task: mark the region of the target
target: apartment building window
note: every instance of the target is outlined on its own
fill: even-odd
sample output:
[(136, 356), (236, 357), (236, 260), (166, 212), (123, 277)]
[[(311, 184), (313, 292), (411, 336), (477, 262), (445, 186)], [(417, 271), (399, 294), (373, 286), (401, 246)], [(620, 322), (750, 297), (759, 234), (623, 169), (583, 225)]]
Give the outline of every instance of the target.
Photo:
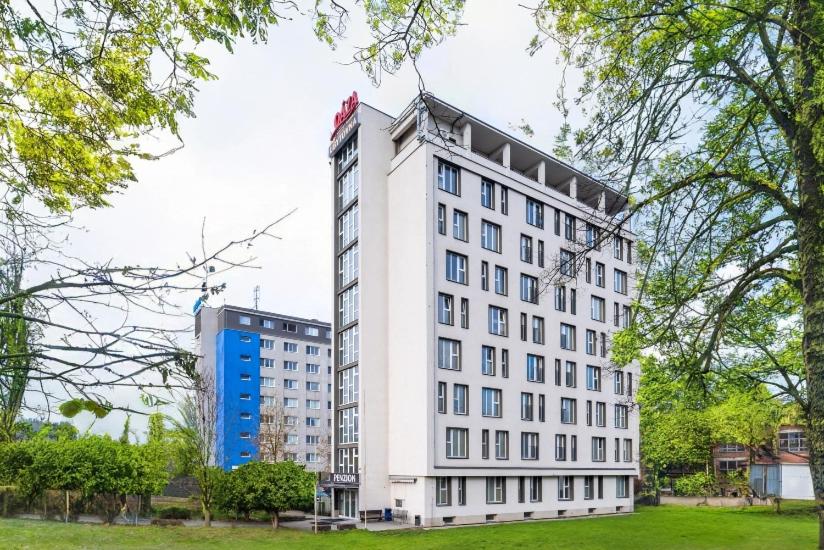
[(605, 299), (593, 295), (591, 298), (591, 318), (596, 321), (605, 322)]
[(298, 349), (298, 347), (296, 343), (288, 342), (284, 342), (283, 347), (283, 351), (287, 353), (297, 353)]
[(800, 430), (796, 430), (794, 431), (783, 431), (779, 432), (779, 450), (789, 452), (807, 452), (809, 449), (805, 432)]
[(606, 333), (601, 331), (600, 336), (600, 356), (605, 358), (607, 355), (607, 342)]
[(605, 265), (599, 262), (596, 262), (595, 271), (595, 282), (596, 286), (603, 288), (605, 287)]
[(590, 500), (594, 499), (594, 476), (584, 476), (584, 500)]
[(567, 442), (566, 435), (562, 434), (555, 434), (555, 461), (566, 461), (567, 452), (566, 454)]
[(620, 306), (618, 302), (614, 302), (614, 326), (618, 327), (620, 324)]
[(561, 398), (561, 423), (568, 424), (576, 424), (577, 420), (577, 411), (576, 413), (577, 406), (576, 399), (568, 398)]
[(357, 324), (345, 330), (340, 333), (339, 358), (341, 364), (346, 364), (359, 360), (359, 328)]
[(629, 328), (631, 321), (631, 308), (628, 306), (622, 306), (622, 319), (621, 328)]
[(543, 215), (543, 204), (540, 203), (531, 199), (526, 199), (526, 223), (542, 230), (544, 226)]
[(495, 195), (494, 182), (484, 179), (482, 179), (481, 184), (481, 205), (486, 208), (494, 210), (495, 206)]
[(454, 325), (453, 312), (454, 314), (453, 307), (454, 297), (448, 294), (440, 293), (438, 295), (438, 322), (441, 324), (450, 325)]
[(275, 406), (276, 402), (276, 400), (275, 396), (264, 395), (260, 395), (260, 405), (264, 407), (271, 407)]
[(538, 414), (539, 422), (545, 422), (545, 394), (539, 394), (538, 403)]
[[(339, 432), (338, 443), (344, 444), (349, 443), (356, 443), (359, 439), (359, 418), (358, 407), (352, 407), (338, 411), (339, 419)], [(319, 419), (316, 417), (306, 417), (306, 426), (319, 426)]]
[(542, 477), (538, 476), (530, 476), (529, 481), (529, 498), (530, 502), (542, 502)]
[(544, 344), (545, 337), (544, 322), (544, 317), (532, 316), (532, 335), (533, 343), (540, 344)]
[(296, 398), (284, 398), (284, 407), (287, 408), (297, 408), (298, 406), (298, 399)]
[(460, 191), (459, 170), (454, 166), (447, 164), (443, 161), (439, 161), (437, 178), (438, 182), (438, 188), (449, 193), (460, 196)]
[(288, 379), (284, 379), (284, 389), (289, 390), (297, 390), (298, 388), (298, 381), (294, 379), (290, 379), (286, 378)]
[(238, 321), (240, 325), (249, 326), (251, 325), (251, 319), (249, 316), (241, 315), (238, 317)]
[(247, 362), (251, 361), (251, 356), (247, 354), (241, 354), (239, 358), (240, 358), (241, 361)]
[(561, 323), (560, 328), (560, 347), (565, 350), (576, 351), (576, 326)]
[[(339, 320), (341, 326), (347, 325), (359, 319), (359, 285), (355, 284), (344, 291), (338, 296)], [(319, 355), (319, 348), (314, 347), (313, 351), (318, 349), (318, 353), (312, 353), (312, 355)], [(307, 353), (309, 353), (310, 346), (307, 346)]]
[(577, 435), (570, 435), (570, 461), (577, 461)]
[(601, 368), (596, 366), (587, 365), (587, 389), (593, 391), (601, 391)]
[(487, 291), (489, 290), (489, 264), (485, 261), (481, 261), (481, 286), (482, 290)]
[(614, 258), (619, 260), (623, 260), (623, 238), (617, 235), (613, 239), (613, 252)]
[[(287, 426), (297, 426), (298, 422), (298, 417), (292, 416), (285, 416), (284, 419), (284, 424)], [(270, 414), (268, 417), (268, 422), (269, 424), (274, 423), (274, 419)]]
[(239, 436), (241, 440), (242, 439), (251, 439), (251, 433), (249, 432), (240, 432)]
[(359, 257), (359, 244), (354, 244), (354, 245), (341, 254), (338, 260), (339, 280), (341, 286), (346, 286), (356, 278), (358, 277), (359, 273), (358, 261)]
[(576, 218), (567, 213), (565, 216), (565, 223), (564, 227), (565, 235), (565, 239), (569, 241), (574, 241), (576, 236)]
[(502, 393), (500, 389), (490, 388), (482, 388), (482, 416), (486, 417), (501, 418), (501, 395)]
[(282, 325), (282, 330), (286, 332), (295, 333), (297, 333), (297, 325), (294, 323), (287, 322), (283, 322)]
[(353, 136), (341, 149), (336, 156), (337, 166), (338, 172), (350, 162), (350, 161), (356, 157), (358, 151), (357, 147), (358, 143), (357, 136)]
[(509, 431), (496, 430), (495, 435), (495, 456), (496, 460), (508, 460), (509, 456)]
[(461, 506), (466, 505), (466, 477), (457, 477), (457, 504)]
[(467, 226), (468, 222), (468, 217), (466, 213), (455, 209), (453, 211), (453, 237), (458, 240), (468, 242), (468, 230)]
[(616, 476), (616, 498), (629, 498), (629, 476)]
[(520, 313), (520, 335), (522, 341), (527, 341), (528, 321), (528, 317), (526, 313)]
[(251, 341), (251, 336), (245, 335), (241, 335), (240, 337), (240, 341), (244, 343), (250, 343)]
[(494, 347), (483, 345), (481, 349), (481, 373), (484, 375), (495, 376), (495, 360), (496, 356)]
[(453, 413), (457, 415), (468, 415), (468, 386), (461, 384), (453, 384)]
[(306, 355), (313, 356), (319, 356), (320, 354), (320, 350), (319, 346), (306, 345)]
[(509, 378), (509, 351), (506, 349), (502, 349), (501, 354), (501, 368), (502, 366), (501, 374), (503, 378)]
[(299, 370), (298, 363), (295, 361), (285, 361), (283, 362), (285, 371), (296, 372)]
[(501, 187), (500, 195), (501, 203), (501, 213), (508, 216), (508, 189), (502, 186)]
[(507, 336), (508, 332), (508, 323), (507, 321), (508, 313), (506, 309), (490, 305), (488, 312), (488, 333), (500, 336)]
[(451, 505), (451, 477), (436, 477), (436, 506), (447, 506)]
[(559, 311), (566, 311), (566, 286), (556, 286), (555, 288), (554, 295), (555, 309)]
[(446, 280), (466, 285), (467, 283), (467, 256), (450, 251), (446, 251)]
[(620, 442), (620, 438), (615, 438), (614, 441), (614, 461), (616, 462), (620, 462), (620, 455), (621, 451)]
[(442, 235), (446, 235), (446, 221), (447, 209), (445, 204), (439, 203), (437, 209), (437, 213), (438, 233)]
[(260, 377), (260, 385), (263, 387), (269, 387), (273, 388), (276, 387), (276, 380), (275, 378), (267, 377)]
[(606, 427), (606, 402), (595, 402), (595, 425), (599, 427)]
[(623, 458), (622, 456), (624, 462), (632, 462), (633, 458), (633, 454), (632, 439), (623, 439)]
[(533, 421), (533, 394), (529, 393), (521, 392), (521, 420), (528, 421)]
[(588, 329), (586, 331), (585, 348), (586, 354), (591, 355), (596, 355), (597, 342), (597, 336), (595, 331)]
[(481, 433), (481, 453), (482, 459), (489, 459), (489, 429), (483, 429)]
[(359, 390), (358, 386), (359, 380), (359, 368), (356, 366), (342, 370), (338, 372), (338, 405), (346, 405), (351, 404), (357, 401), (359, 397)]
[(545, 379), (544, 374), (544, 357), (539, 355), (531, 354), (527, 354), (527, 381), (543, 383)]
[(632, 256), (632, 242), (628, 240), (626, 242), (626, 257), (628, 264), (632, 264), (633, 261)]
[(447, 382), (437, 382), (437, 407), (438, 413), (443, 414), (447, 412), (446, 396), (447, 390)]
[(268, 358), (260, 358), (260, 367), (263, 368), (273, 368), (275, 367), (275, 363), (274, 359)]
[(251, 375), (249, 374), (241, 373), (240, 376), (241, 381), (251, 381)]
[(288, 444), (289, 445), (297, 445), (299, 440), (298, 435), (299, 434), (284, 434), (284, 443)]
[(520, 279), (520, 297), (522, 301), (537, 304), (538, 302), (538, 278), (528, 275), (522, 273)]
[(461, 370), (461, 342), (456, 340), (449, 339), (440, 337), (438, 343), (438, 368), (450, 370)]
[(308, 326), (304, 328), (304, 333), (306, 336), (319, 337), (320, 332), (319, 328), (315, 327), (308, 327)]
[(627, 429), (628, 424), (628, 406), (620, 404), (615, 404), (614, 409), (614, 424), (615, 428)]
[(573, 388), (577, 386), (577, 366), (575, 362), (569, 361), (565, 361), (565, 386)]
[(259, 321), (260, 326), (266, 329), (274, 329), (274, 321), (270, 319), (266, 319), (262, 318)]
[(469, 327), (469, 300), (466, 298), (461, 298), (460, 321), (461, 328), (468, 329)]
[(561, 218), (561, 213), (556, 207), (554, 210), (554, 233), (556, 236), (560, 236)]
[(554, 381), (556, 386), (561, 386), (562, 372), (561, 359), (555, 359), (554, 366)]
[(274, 340), (262, 338), (260, 340), (260, 346), (262, 349), (273, 350), (274, 348)]
[(247, 401), (251, 399), (251, 394), (247, 393), (242, 393), (239, 395), (239, 399), (242, 400), (247, 400)]
[(586, 243), (587, 247), (591, 248), (595, 248), (599, 235), (599, 231), (597, 227), (589, 223), (586, 223), (585, 231), (586, 233)]
[(592, 426), (592, 402), (591, 400), (587, 400), (585, 406), (586, 425), (588, 426)]
[(570, 277), (574, 276), (574, 253), (568, 250), (561, 249), (560, 254), (560, 263), (559, 270), (561, 275), (570, 276)]
[(355, 204), (342, 214), (338, 220), (338, 230), (339, 248), (342, 249), (346, 247), (358, 237), (359, 223), (359, 205)]
[(446, 429), (446, 458), (461, 459), (468, 458), (468, 429), (464, 428), (448, 427)]
[(496, 476), (494, 477), (486, 477), (486, 500), (487, 504), (500, 504), (505, 503), (506, 496), (505, 498), (506, 477)]
[(597, 462), (606, 462), (606, 438), (602, 437), (592, 437), (592, 461)]
[(627, 293), (627, 273), (621, 270), (615, 269), (614, 272), (614, 291), (618, 293), (626, 295)]
[(577, 290), (573, 288), (574, 289), (570, 289), (570, 313), (574, 316), (577, 312)]
[(559, 476), (558, 480), (558, 500), (563, 501), (573, 500), (574, 496), (573, 494), (574, 480), (574, 476)]
[(502, 235), (501, 226), (497, 224), (484, 220), (482, 220), (481, 229), (481, 244), (482, 248), (499, 253), (501, 252), (501, 245)]
[(620, 395), (624, 393), (624, 375), (623, 371), (619, 370), (615, 370), (613, 375), (614, 385), (614, 392), (616, 395)]
[(532, 247), (532, 238), (526, 235), (522, 234), (520, 238), (520, 257), (521, 261), (531, 264), (533, 262)]
[(539, 434), (532, 432), (521, 432), (521, 460), (538, 460), (539, 456)]
[(321, 404), (320, 400), (315, 400), (307, 399), (306, 402), (306, 408), (312, 410), (320, 410), (321, 406)]
[(494, 285), (494, 289), (496, 294), (503, 295), (508, 295), (508, 271), (506, 268), (499, 266), (495, 266)]
[(251, 420), (251, 413), (245, 412), (241, 412), (240, 415), (240, 419), (243, 420)]

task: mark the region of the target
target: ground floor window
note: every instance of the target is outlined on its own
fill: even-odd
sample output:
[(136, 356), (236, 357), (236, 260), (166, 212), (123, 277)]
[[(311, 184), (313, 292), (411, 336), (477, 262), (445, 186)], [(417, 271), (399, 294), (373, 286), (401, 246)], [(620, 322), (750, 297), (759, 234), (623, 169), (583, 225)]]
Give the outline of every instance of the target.
[(466, 477), (457, 477), (457, 504), (462, 506), (466, 504), (466, 491), (467, 481)]
[(594, 497), (594, 476), (584, 476), (584, 499), (588, 500), (592, 500)]
[(451, 477), (436, 477), (436, 505), (441, 506), (446, 506), (451, 505)]
[(629, 476), (617, 476), (616, 479), (616, 497), (621, 498), (629, 498)]
[(542, 502), (542, 477), (538, 476), (531, 476), (529, 486), (530, 502)]
[(558, 500), (573, 500), (574, 476), (560, 476), (558, 479)]
[(492, 504), (505, 503), (506, 499), (505, 491), (506, 485), (506, 477), (495, 476), (497, 477), (486, 477), (486, 499), (488, 504)]

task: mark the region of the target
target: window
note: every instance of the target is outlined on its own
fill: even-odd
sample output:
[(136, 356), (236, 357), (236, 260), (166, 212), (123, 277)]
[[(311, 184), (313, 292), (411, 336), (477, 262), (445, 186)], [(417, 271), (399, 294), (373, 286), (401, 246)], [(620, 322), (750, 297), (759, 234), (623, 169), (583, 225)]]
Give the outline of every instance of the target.
[(436, 506), (446, 506), (451, 505), (451, 477), (436, 477)]
[(520, 240), (520, 260), (531, 264), (533, 260), (532, 259), (532, 238), (528, 236), (522, 234)]
[(320, 354), (320, 350), (319, 346), (306, 345), (306, 355), (315, 356), (319, 356)]
[(338, 297), (339, 321), (341, 326), (347, 325), (359, 319), (359, 285), (355, 284), (344, 291)]
[(446, 458), (468, 458), (467, 450), (468, 436), (468, 430), (465, 428), (460, 428), (448, 427), (446, 430)]
[(531, 199), (526, 199), (526, 223), (534, 226), (543, 229), (544, 225), (543, 218), (543, 204), (542, 204)]
[(267, 377), (260, 377), (260, 385), (263, 387), (272, 387), (272, 388), (276, 387), (276, 380), (275, 378)]
[(527, 393), (521, 392), (521, 420), (529, 421), (533, 420), (533, 393)]
[(576, 343), (575, 326), (569, 325), (561, 322), (560, 329), (560, 348), (568, 350), (575, 351), (576, 347)]
[(627, 294), (627, 273), (621, 270), (615, 269), (614, 272), (614, 291), (623, 294)]
[(628, 406), (620, 404), (615, 404), (614, 409), (614, 424), (616, 428), (626, 429), (628, 424)]
[(241, 381), (251, 381), (251, 375), (249, 374), (241, 373), (240, 376)]
[(596, 286), (601, 287), (605, 287), (605, 265), (599, 262), (596, 262), (595, 271), (595, 282)]
[(248, 451), (241, 451), (240, 453), (240, 457), (243, 458), (249, 458), (251, 457), (251, 453)]
[(338, 220), (338, 232), (339, 248), (342, 249), (346, 247), (356, 239), (358, 235), (359, 225), (359, 205), (355, 204), (346, 211)]
[(250, 326), (251, 324), (251, 320), (250, 316), (240, 315), (238, 319), (239, 324), (241, 325)]
[(489, 346), (483, 345), (481, 351), (481, 371), (482, 375), (495, 376), (495, 348)]
[(486, 500), (487, 504), (496, 504), (505, 503), (505, 491), (506, 477), (495, 476), (497, 477), (486, 477)]
[(532, 432), (521, 432), (521, 460), (538, 460), (539, 454), (539, 434)]
[(614, 394), (624, 394), (624, 375), (623, 371), (615, 370), (613, 375), (614, 383)]
[(567, 442), (566, 435), (560, 434), (555, 434), (555, 461), (566, 461), (566, 446), (567, 448), (566, 440)]
[(276, 401), (275, 400), (275, 396), (264, 395), (260, 395), (260, 405), (264, 407), (275, 406)]
[(358, 244), (355, 244), (340, 255), (338, 261), (338, 265), (339, 281), (341, 286), (347, 285), (359, 276), (359, 268), (358, 264), (359, 258), (359, 248)]
[(599, 427), (606, 427), (606, 403), (602, 402), (595, 402), (595, 425)]
[(489, 459), (489, 430), (483, 429), (481, 433), (481, 451), (482, 459)]
[(570, 461), (577, 461), (577, 435), (570, 435)]
[(458, 240), (464, 241), (468, 241), (468, 231), (467, 229), (468, 217), (466, 213), (455, 209), (453, 212), (453, 237)]
[(591, 427), (592, 423), (592, 402), (591, 400), (587, 400), (585, 405), (586, 409), (585, 413), (586, 415), (586, 425)]
[[(355, 407), (342, 411), (342, 419), (349, 418), (354, 418), (355, 428), (357, 427), (357, 408)], [(305, 425), (308, 427), (318, 427), (320, 424), (320, 419), (317, 417), (305, 417)], [(347, 441), (345, 437), (341, 437), (340, 442), (343, 443), (353, 441)], [(357, 431), (354, 434), (354, 441), (357, 442)]]
[(460, 384), (453, 384), (453, 413), (457, 415), (468, 415), (468, 386)]
[(591, 318), (596, 321), (605, 322), (605, 299), (595, 296), (591, 296)]
[(602, 437), (592, 437), (592, 461), (597, 462), (604, 462), (606, 459), (606, 438)]
[(259, 322), (260, 326), (267, 329), (274, 329), (274, 321), (270, 319), (260, 319)]
[(529, 498), (530, 502), (542, 502), (542, 477), (538, 476), (530, 476), (529, 481)]
[(594, 499), (594, 476), (584, 476), (584, 500), (590, 500)]
[(587, 365), (587, 389), (594, 391), (601, 391), (601, 368), (596, 366)]
[(242, 393), (239, 395), (239, 399), (242, 400), (250, 400), (251, 398), (251, 394), (247, 393)]
[(574, 478), (573, 476), (559, 476), (558, 481), (558, 500), (565, 501), (569, 500), (573, 500), (574, 496), (573, 494)]
[(614, 326), (618, 327), (620, 324), (620, 305), (618, 302), (614, 302), (614, 315), (613, 313), (614, 321)]
[(509, 456), (509, 432), (507, 431), (496, 430), (495, 435), (495, 458), (498, 460), (508, 460)]
[(617, 235), (613, 239), (613, 252), (614, 258), (619, 260), (623, 260), (623, 238)]
[(289, 371), (296, 372), (299, 370), (297, 361), (284, 361), (283, 366), (284, 364), (284, 370)]
[(263, 368), (273, 368), (275, 367), (275, 363), (274, 359), (266, 358), (260, 358), (260, 367)]
[(286, 332), (295, 333), (297, 333), (297, 326), (295, 323), (287, 322), (283, 322), (282, 325), (282, 330)]
[(591, 283), (592, 281), (592, 263), (591, 259), (587, 257), (585, 260), (585, 279), (587, 283)]
[(460, 195), (460, 190), (459, 173), (458, 168), (440, 161), (439, 160), (437, 178), (438, 182), (438, 188), (454, 195)]
[(577, 290), (573, 288), (574, 289), (570, 289), (570, 313), (574, 315), (577, 314)]
[(544, 357), (542, 356), (531, 354), (527, 354), (527, 380), (533, 382), (538, 382), (542, 383), (545, 381), (544, 372)]
[(293, 390), (297, 390), (298, 388), (298, 381), (294, 379), (284, 379), (284, 389)]
[(577, 386), (577, 366), (575, 362), (570, 361), (566, 361), (565, 366), (565, 385), (568, 387), (573, 387), (573, 388)]
[(527, 341), (528, 321), (528, 317), (526, 313), (520, 313), (520, 336), (522, 341)]
[(508, 189), (502, 186), (501, 187), (500, 197), (501, 201), (501, 213), (508, 216)]
[(288, 342), (284, 342), (283, 347), (284, 352), (291, 353), (297, 353), (298, 349), (297, 345), (296, 343)]
[(447, 384), (446, 382), (437, 382), (437, 401), (438, 413), (445, 414), (447, 411), (447, 406), (446, 402)]
[(457, 477), (457, 504), (462, 506), (466, 504), (466, 477)]
[(718, 452), (744, 452), (746, 449), (743, 444), (735, 443), (723, 443), (718, 446)]
[(629, 328), (631, 321), (631, 308), (628, 306), (622, 306), (622, 311), (621, 328)]
[(590, 248), (595, 248), (599, 238), (599, 229), (595, 226), (589, 223), (586, 223), (585, 232), (586, 230), (586, 246)]
[(629, 498), (629, 476), (616, 476), (616, 498)]
[(438, 233), (442, 235), (446, 235), (446, 219), (447, 209), (444, 204), (439, 203), (437, 209), (437, 213)]
[(284, 441), (286, 444), (293, 445), (297, 445), (299, 440), (298, 435), (296, 434), (284, 434)]
[(357, 152), (357, 145), (358, 141), (356, 135), (346, 143), (336, 155), (337, 166), (338, 172), (349, 163), (352, 159), (356, 158)]
[(555, 305), (555, 309), (559, 311), (566, 311), (566, 288), (563, 286), (556, 286), (554, 291)]
[(338, 371), (338, 401), (337, 405), (347, 405), (356, 402), (359, 397), (359, 370), (357, 366)]
[(240, 341), (244, 343), (250, 343), (251, 341), (251, 336), (245, 335), (241, 335), (240, 337)]
[(538, 412), (539, 422), (545, 422), (545, 394), (539, 394), (538, 405)]
[(507, 349), (502, 349), (501, 356), (501, 365), (502, 367), (501, 374), (503, 378), (509, 378), (509, 353)]
[(564, 227), (565, 239), (569, 241), (574, 241), (576, 232), (576, 221), (575, 217), (565, 213), (565, 220)]
[(321, 406), (321, 404), (320, 400), (306, 400), (306, 407), (307, 409), (316, 410), (320, 410)]
[(537, 253), (536, 251), (538, 267), (542, 268), (545, 267), (545, 256), (544, 249), (545, 249), (543, 240), (538, 240), (537, 247)]
[(320, 333), (320, 332), (319, 328), (315, 327), (311, 327), (307, 326), (304, 330), (304, 334), (308, 336), (319, 337)]
[(240, 438), (241, 439), (251, 439), (251, 433), (249, 432), (242, 432), (239, 434)]
[(631, 439), (623, 439), (623, 462), (632, 462), (633, 458), (632, 441)]
[(438, 298), (438, 322), (442, 324), (451, 325), (454, 323), (453, 316), (453, 308), (454, 296), (447, 294), (439, 293)]
[(507, 310), (496, 306), (489, 306), (488, 315), (488, 333), (501, 336), (507, 336), (508, 332), (507, 325), (508, 327), (507, 318)]
[(270, 350), (274, 349), (274, 340), (262, 338), (260, 340), (260, 348)]
[(467, 298), (461, 298), (460, 321), (461, 328), (468, 329), (469, 327), (469, 302)]
[(287, 408), (297, 408), (298, 406), (298, 399), (296, 398), (284, 398), (284, 407)]
[(493, 209), (494, 211), (495, 205), (495, 195), (494, 182), (484, 179), (482, 179), (481, 184), (481, 205), (486, 208)]
[(461, 344), (459, 341), (443, 338), (439, 338), (438, 345), (438, 367), (442, 369), (455, 370), (461, 370)]
[(482, 388), (482, 416), (489, 417), (494, 417), (498, 418), (501, 417), (501, 390), (492, 388)]
[(508, 295), (508, 271), (506, 268), (499, 266), (495, 266), (494, 285), (495, 293), (502, 295)]
[(240, 415), (241, 420), (251, 420), (251, 413), (245, 412), (241, 412)]
[(554, 210), (554, 234), (558, 236), (560, 235), (561, 219), (561, 213), (557, 208), (555, 209)]
[(628, 240), (626, 242), (626, 259), (629, 264), (633, 264), (632, 251), (632, 242)]
[(607, 344), (606, 333), (602, 332), (600, 334), (600, 342), (601, 340), (600, 347), (600, 356), (602, 357), (606, 357), (607, 353)]
[(487, 291), (489, 290), (489, 264), (485, 261), (481, 261), (481, 286), (482, 290)]
[(568, 250), (561, 249), (560, 254), (560, 263), (559, 270), (561, 274), (570, 277), (574, 275), (574, 253)]
[(446, 280), (466, 285), (467, 283), (467, 257), (458, 253), (447, 251), (446, 254)]
[(586, 331), (586, 353), (589, 355), (596, 355), (597, 341), (597, 336), (595, 331), (588, 329)]
[(561, 359), (555, 359), (554, 379), (556, 387), (561, 385), (562, 372), (561, 363)]
[(500, 253), (501, 251), (501, 226), (482, 219), (481, 230), (481, 246), (485, 249)]
[(522, 273), (520, 280), (520, 296), (522, 301), (537, 304), (538, 302), (538, 278), (528, 275)]
[(251, 356), (247, 354), (241, 354), (239, 358), (240, 358), (241, 361), (247, 362), (251, 361)]
[(561, 422), (567, 424), (575, 424), (577, 420), (576, 405), (576, 400), (571, 398), (561, 398)]
[(545, 337), (544, 322), (543, 317), (533, 316), (532, 321), (532, 335), (533, 343), (540, 344), (544, 344)]

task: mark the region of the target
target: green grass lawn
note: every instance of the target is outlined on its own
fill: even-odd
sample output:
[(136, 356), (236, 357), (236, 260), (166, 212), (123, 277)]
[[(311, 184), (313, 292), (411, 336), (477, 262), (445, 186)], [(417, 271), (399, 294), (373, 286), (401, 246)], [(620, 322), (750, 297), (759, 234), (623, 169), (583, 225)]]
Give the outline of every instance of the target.
[(642, 507), (634, 515), (572, 520), (556, 520), (434, 530), (373, 533), (358, 531), (324, 533), (317, 535), (286, 529), (275, 531), (257, 528), (128, 527), (118, 526), (111, 527), (22, 520), (0, 520), (0, 548), (43, 549), (69, 548), (100, 549), (190, 548), (243, 550), (258, 548), (352, 548), (430, 549), (483, 548), (550, 548), (630, 550), (655, 549), (753, 549), (814, 548), (817, 542), (817, 522), (811, 504), (786, 504), (780, 516), (770, 508), (737, 509), (669, 506), (663, 507)]

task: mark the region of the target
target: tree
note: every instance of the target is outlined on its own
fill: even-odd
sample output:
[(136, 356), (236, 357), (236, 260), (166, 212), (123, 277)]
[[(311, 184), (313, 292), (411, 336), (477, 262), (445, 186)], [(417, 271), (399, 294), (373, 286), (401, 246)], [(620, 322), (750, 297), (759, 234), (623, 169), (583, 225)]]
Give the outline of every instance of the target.
[(278, 462), (284, 460), (286, 443), (289, 434), (295, 432), (295, 426), (287, 423), (287, 416), (281, 395), (275, 395), (271, 404), (261, 406), (261, 419), (259, 433), (257, 440), (257, 447), (260, 460), (268, 462)]
[(241, 466), (229, 474), (229, 478), (235, 478), (235, 494), (243, 495), (241, 505), (247, 510), (261, 510), (270, 515), (273, 528), (277, 529), (279, 522), (279, 516), (282, 511), (303, 508), (312, 504), (315, 492), (315, 475), (293, 461), (284, 461), (275, 463), (257, 462), (250, 462)]

